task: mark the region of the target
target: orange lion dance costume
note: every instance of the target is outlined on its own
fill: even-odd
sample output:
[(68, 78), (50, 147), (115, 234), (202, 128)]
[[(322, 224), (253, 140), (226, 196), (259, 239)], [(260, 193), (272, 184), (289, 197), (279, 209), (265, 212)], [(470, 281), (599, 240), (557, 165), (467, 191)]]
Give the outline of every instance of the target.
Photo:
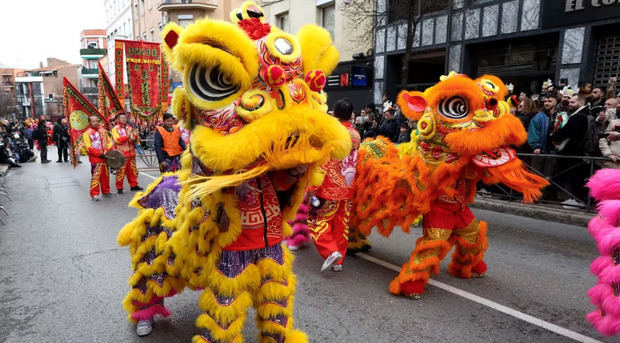
[(366, 244), (364, 236), (376, 225), (382, 235), (389, 236), (395, 226), (400, 226), (406, 233), (419, 216), (423, 216), (423, 236), (417, 240), (415, 249), (397, 277), (390, 284), (390, 292), (416, 298), (422, 295), (431, 273), (438, 274), (441, 261), (454, 245), (457, 245), (448, 271), (453, 275), (464, 278), (483, 277), (487, 267), (483, 259), (487, 244), (487, 223), (476, 219), (466, 204), (473, 202), (478, 181), (488, 184), (502, 183), (521, 193), (525, 202), (533, 201), (541, 196), (540, 189), (549, 184), (545, 179), (529, 172), (508, 145), (520, 145), (526, 141), (527, 135), (518, 119), (509, 113), (509, 106), (502, 100), (506, 94), (506, 87), (497, 77), (486, 75), (475, 80), (452, 72), (438, 83), (422, 92), (400, 92), (397, 102), (404, 115), (418, 122), (417, 131), (412, 133), (412, 142), (396, 146), (384, 138), (364, 142), (359, 151), (352, 223), (359, 231), (352, 234), (351, 249), (358, 249)]

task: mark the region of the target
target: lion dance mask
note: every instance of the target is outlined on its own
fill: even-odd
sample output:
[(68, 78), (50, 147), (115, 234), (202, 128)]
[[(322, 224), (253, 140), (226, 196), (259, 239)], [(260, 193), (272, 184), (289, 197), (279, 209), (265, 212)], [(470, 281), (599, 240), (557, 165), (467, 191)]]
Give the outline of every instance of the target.
[(165, 174), (132, 200), (131, 205), (139, 209), (138, 217), (124, 227), (119, 234), (117, 243), (130, 249), (133, 273), (129, 279), (131, 288), (123, 303), (131, 321), (150, 320), (155, 314), (168, 315), (163, 299), (188, 288), (202, 291), (199, 302), (201, 313), (196, 322), (201, 332), (193, 338), (194, 342), (242, 342), (241, 332), (248, 306), (256, 307), (259, 342), (307, 342), (305, 334), (293, 328), (293, 297), (295, 290), (295, 277), (291, 269), (293, 257), (280, 243), (291, 232), (287, 221), (294, 219), (308, 182), (307, 170), (332, 158), (344, 159), (352, 148), (348, 132), (337, 120), (326, 114), (326, 96), (322, 90), (327, 76), (338, 63), (338, 54), (327, 31), (315, 25), (305, 26), (295, 37), (263, 22), (263, 12), (257, 5), (248, 2), (230, 14), (234, 24), (202, 19), (184, 29), (171, 22), (162, 33), (164, 50), (173, 68), (183, 76), (184, 87), (175, 89), (172, 110), (192, 132), (189, 148), (181, 157), (182, 170), (173, 174)]
[(540, 189), (548, 184), (545, 179), (526, 170), (510, 145), (519, 145), (525, 142), (527, 135), (519, 120), (509, 113), (508, 104), (501, 100), (506, 96), (506, 86), (496, 77), (487, 75), (475, 80), (453, 72), (434, 86), (422, 92), (400, 92), (397, 102), (405, 116), (417, 121), (417, 132), (412, 132), (412, 142), (395, 146), (385, 139), (364, 142), (359, 151), (352, 226), (357, 227), (350, 236), (350, 250), (358, 250), (366, 246), (365, 236), (376, 226), (381, 234), (389, 236), (395, 226), (400, 226), (406, 233), (419, 216), (423, 217), (423, 235), (417, 242), (409, 261), (403, 265), (400, 274), (390, 283), (390, 292), (418, 298), (422, 293), (431, 273), (438, 274), (441, 261), (454, 245), (457, 245), (448, 272), (459, 277), (483, 276), (487, 268), (483, 258), (487, 246), (486, 223), (475, 218), (467, 205), (473, 201), (478, 181), (489, 184), (502, 183), (523, 194), (524, 201), (530, 202), (541, 196)]

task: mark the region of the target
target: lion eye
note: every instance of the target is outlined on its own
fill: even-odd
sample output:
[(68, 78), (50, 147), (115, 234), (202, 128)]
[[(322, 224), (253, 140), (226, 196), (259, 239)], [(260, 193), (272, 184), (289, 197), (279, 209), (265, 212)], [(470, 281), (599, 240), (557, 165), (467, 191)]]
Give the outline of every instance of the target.
[(193, 65), (189, 73), (189, 88), (192, 93), (203, 100), (210, 101), (218, 101), (232, 95), (238, 91), (240, 87), (232, 83), (227, 75), (222, 72), (221, 71), (218, 66), (211, 66), (207, 67), (199, 65)]
[(448, 118), (453, 119), (460, 119), (466, 117), (469, 113), (469, 107), (467, 101), (463, 98), (459, 96), (455, 96), (442, 100), (439, 104), (437, 109), (440, 114)]

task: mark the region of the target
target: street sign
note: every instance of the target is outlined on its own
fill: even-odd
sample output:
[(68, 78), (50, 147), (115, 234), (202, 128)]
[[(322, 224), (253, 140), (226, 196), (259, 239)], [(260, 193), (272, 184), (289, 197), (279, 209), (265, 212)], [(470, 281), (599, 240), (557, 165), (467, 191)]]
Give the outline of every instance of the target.
[(620, 0), (555, 0), (551, 1), (543, 1), (542, 16), (542, 24), (543, 28), (562, 26), (568, 26), (570, 25), (620, 17)]

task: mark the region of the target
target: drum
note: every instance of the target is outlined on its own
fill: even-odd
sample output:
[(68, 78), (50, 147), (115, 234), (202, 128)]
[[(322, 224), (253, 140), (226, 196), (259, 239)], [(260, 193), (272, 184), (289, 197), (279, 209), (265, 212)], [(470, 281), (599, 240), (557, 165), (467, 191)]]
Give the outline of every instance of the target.
[(120, 151), (116, 150), (110, 150), (105, 154), (107, 163), (110, 168), (117, 169), (121, 168), (125, 163), (125, 158), (123, 154)]

